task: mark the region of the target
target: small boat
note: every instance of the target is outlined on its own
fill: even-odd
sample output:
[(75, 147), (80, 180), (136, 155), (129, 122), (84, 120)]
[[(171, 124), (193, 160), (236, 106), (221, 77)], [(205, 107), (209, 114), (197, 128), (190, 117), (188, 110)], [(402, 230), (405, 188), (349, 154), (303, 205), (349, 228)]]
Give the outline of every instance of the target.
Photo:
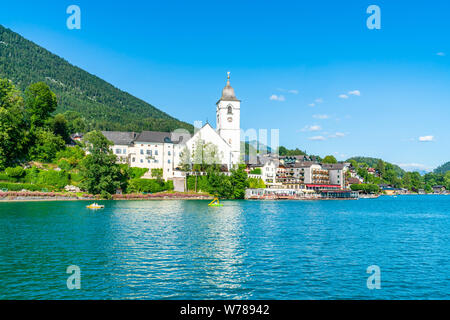
[(219, 199), (217, 197), (213, 199), (208, 205), (208, 206), (213, 207), (221, 207), (224, 205), (219, 203)]
[(90, 209), (99, 209), (104, 208), (104, 205), (100, 205), (96, 203), (92, 203), (94, 204), (91, 204), (87, 206), (86, 207)]

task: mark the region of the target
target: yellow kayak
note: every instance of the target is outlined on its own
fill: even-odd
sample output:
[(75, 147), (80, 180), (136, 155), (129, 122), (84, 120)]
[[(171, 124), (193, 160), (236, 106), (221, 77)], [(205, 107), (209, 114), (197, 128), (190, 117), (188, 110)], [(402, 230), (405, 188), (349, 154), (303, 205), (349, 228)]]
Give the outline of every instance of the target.
[(96, 203), (92, 203), (94, 204), (91, 204), (87, 206), (86, 207), (90, 209), (99, 209), (104, 208), (104, 205), (100, 205)]
[(219, 199), (216, 197), (217, 198), (213, 198), (215, 199), (209, 203), (208, 206), (213, 207), (221, 207), (224, 205), (219, 203)]

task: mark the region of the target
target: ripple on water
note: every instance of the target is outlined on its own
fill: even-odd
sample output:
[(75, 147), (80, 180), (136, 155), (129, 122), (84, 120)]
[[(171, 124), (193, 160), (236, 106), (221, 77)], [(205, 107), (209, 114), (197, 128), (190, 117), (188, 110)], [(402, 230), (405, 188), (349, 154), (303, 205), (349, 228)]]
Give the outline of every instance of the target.
[[(334, 299), (404, 299), (423, 298), (450, 299), (450, 240), (448, 234), (450, 227), (450, 197), (428, 196), (409, 196), (355, 201), (224, 201), (223, 208), (207, 208), (207, 201), (116, 201), (104, 202), (106, 209), (93, 212), (85, 209), (86, 202), (0, 203), (0, 298), (7, 299)], [(78, 265), (82, 271), (82, 289), (70, 291), (66, 287), (68, 265)], [(381, 267), (382, 290), (367, 290), (367, 267), (375, 264)]]

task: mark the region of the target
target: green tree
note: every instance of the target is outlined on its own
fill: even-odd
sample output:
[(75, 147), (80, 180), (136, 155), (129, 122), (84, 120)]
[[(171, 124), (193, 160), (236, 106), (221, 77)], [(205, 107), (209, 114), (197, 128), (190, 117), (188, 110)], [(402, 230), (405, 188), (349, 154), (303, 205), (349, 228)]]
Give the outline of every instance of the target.
[(0, 79), (0, 169), (3, 169), (17, 162), (23, 157), (26, 152), (27, 141), (28, 139), (25, 128), (23, 102), (19, 92), (9, 80), (5, 79)]
[(337, 161), (335, 157), (331, 155), (327, 155), (329, 156), (325, 156), (322, 161), (324, 163), (330, 164), (334, 164), (338, 162)]
[(248, 185), (247, 184), (247, 178), (248, 176), (246, 171), (245, 170), (245, 165), (239, 165), (237, 169), (233, 169), (230, 177), (230, 181), (233, 187), (233, 198), (236, 199), (243, 199), (245, 196), (245, 191)]
[(54, 134), (59, 136), (67, 143), (71, 142), (70, 141), (70, 134), (68, 125), (68, 121), (65, 118), (63, 114), (57, 114), (52, 118), (51, 123), (51, 128)]
[(88, 131), (90, 126), (87, 120), (79, 113), (75, 111), (67, 111), (63, 114), (68, 123), (68, 130), (70, 134), (75, 133), (83, 133)]
[(385, 164), (383, 160), (379, 159), (377, 163), (376, 169), (378, 172), (381, 178), (382, 177), (385, 175), (386, 168), (385, 170)]
[(251, 188), (266, 188), (266, 186), (262, 179), (260, 178), (248, 178), (247, 183), (248, 181), (248, 187)]
[(80, 172), (82, 177), (81, 187), (93, 194), (100, 194), (104, 197), (108, 197), (116, 191), (121, 185), (123, 174), (120, 169), (119, 165), (116, 164), (116, 157), (110, 148), (112, 143), (106, 139), (100, 131), (92, 131), (85, 135), (86, 146), (89, 153), (81, 162), (81, 168)]
[(156, 178), (157, 181), (162, 181), (163, 175), (163, 169), (161, 168), (153, 168), (152, 170), (151, 168), (151, 173), (152, 177)]
[(303, 151), (297, 148), (292, 150), (285, 148), (287, 147), (281, 146), (278, 149), (278, 154), (281, 156), (291, 156), (302, 155), (306, 155), (306, 152)]
[(43, 82), (39, 82), (30, 85), (25, 91), (25, 105), (27, 113), (29, 116), (30, 123), (32, 128), (37, 127), (43, 126), (46, 121), (50, 116), (56, 109), (57, 105), (57, 100), (56, 95), (52, 92), (47, 84)]
[(28, 153), (30, 161), (31, 160), (46, 162), (50, 162), (54, 160), (57, 153), (65, 147), (65, 143), (63, 139), (59, 136), (54, 135), (51, 131), (41, 128), (35, 129), (33, 143), (30, 148)]

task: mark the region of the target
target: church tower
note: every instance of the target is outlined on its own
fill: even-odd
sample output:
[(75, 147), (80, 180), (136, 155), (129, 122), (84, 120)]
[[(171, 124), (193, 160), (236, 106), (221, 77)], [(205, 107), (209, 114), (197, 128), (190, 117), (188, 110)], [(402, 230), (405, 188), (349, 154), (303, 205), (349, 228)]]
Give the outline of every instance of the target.
[(240, 159), (240, 101), (236, 98), (234, 90), (230, 84), (230, 72), (228, 71), (227, 82), (222, 92), (222, 96), (216, 104), (217, 106), (216, 110), (217, 132), (231, 147), (232, 155), (231, 163), (234, 165), (239, 163)]

